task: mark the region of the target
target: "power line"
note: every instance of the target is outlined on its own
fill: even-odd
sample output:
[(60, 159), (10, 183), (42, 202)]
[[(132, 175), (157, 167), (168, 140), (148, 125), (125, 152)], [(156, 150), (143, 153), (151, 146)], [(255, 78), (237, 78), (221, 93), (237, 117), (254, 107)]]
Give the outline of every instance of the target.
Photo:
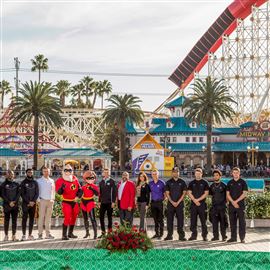
[[(59, 74), (78, 75), (87, 75), (106, 76), (125, 77), (144, 77), (163, 78), (168, 78), (169, 75), (168, 74), (164, 74), (138, 73), (132, 73), (104, 72), (100, 72), (82, 71), (62, 70), (52, 70), (50, 69), (46, 71), (46, 73)], [(11, 72), (16, 70), (13, 68), (2, 68), (4, 69), (0, 69), (0, 72)], [(20, 68), (20, 71), (23, 72), (32, 72), (31, 69), (27, 68)]]

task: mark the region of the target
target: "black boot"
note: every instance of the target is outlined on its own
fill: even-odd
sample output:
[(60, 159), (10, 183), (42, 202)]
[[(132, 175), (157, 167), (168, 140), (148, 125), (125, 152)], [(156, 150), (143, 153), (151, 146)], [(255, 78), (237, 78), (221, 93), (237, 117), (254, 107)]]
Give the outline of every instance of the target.
[(62, 235), (62, 240), (69, 240), (69, 238), (67, 236), (67, 231), (68, 227), (67, 226), (63, 224)]
[(86, 238), (90, 237), (89, 229), (86, 229), (86, 235), (82, 238)]
[(69, 226), (69, 230), (68, 237), (71, 238), (77, 238), (79, 237), (73, 234), (74, 226), (75, 225), (71, 225)]
[(94, 233), (94, 239), (98, 238), (97, 237), (97, 225), (96, 220), (93, 220), (92, 223), (92, 225)]

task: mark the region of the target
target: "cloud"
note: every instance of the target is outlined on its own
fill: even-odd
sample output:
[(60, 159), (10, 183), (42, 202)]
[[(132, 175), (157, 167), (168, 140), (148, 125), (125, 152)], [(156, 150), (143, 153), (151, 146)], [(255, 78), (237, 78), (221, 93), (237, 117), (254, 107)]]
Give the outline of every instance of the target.
[[(30, 58), (41, 52), (49, 58), (49, 65), (50, 69), (85, 71), (112, 72), (157, 73), (170, 74), (181, 61), (201, 36), (225, 8), (230, 1), (216, 3), (204, 3), (198, 1), (194, 3), (190, 2), (179, 3), (128, 2), (120, 3), (80, 3), (12, 3), (4, 2), (3, 35), (3, 59), (4, 67), (13, 67), (13, 57), (18, 56), (22, 67), (30, 68)], [(176, 87), (165, 78), (158, 79), (120, 78), (111, 78), (118, 90), (130, 89), (130, 85), (134, 86), (131, 90), (137, 92), (147, 91), (172, 92)], [(160, 97), (153, 101), (146, 95), (143, 106), (147, 110), (155, 109), (161, 102)], [(60, 80), (59, 75), (44, 74), (45, 78), (54, 81)], [(22, 74), (22, 80), (36, 77), (36, 75), (31, 74)], [(79, 76), (69, 76), (69, 80), (76, 81)], [(12, 74), (9, 80), (13, 82)]]

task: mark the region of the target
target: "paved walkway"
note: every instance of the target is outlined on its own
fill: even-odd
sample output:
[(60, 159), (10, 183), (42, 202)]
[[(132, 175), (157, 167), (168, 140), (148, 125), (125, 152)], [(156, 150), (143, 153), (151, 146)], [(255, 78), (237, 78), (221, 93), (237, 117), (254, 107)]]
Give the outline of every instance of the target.
[[(251, 251), (270, 252), (270, 228), (268, 229), (248, 229), (245, 244), (237, 243), (228, 243), (220, 241), (212, 242), (210, 241), (206, 242), (202, 241), (200, 236), (197, 241), (190, 241), (182, 242), (178, 241), (178, 236), (175, 232), (174, 237), (175, 240), (170, 241), (158, 240), (154, 240), (154, 244), (155, 248), (162, 249), (193, 249), (216, 250)], [(4, 234), (1, 228), (0, 235), (0, 250), (32, 249), (85, 249), (94, 248), (97, 242), (96, 240), (88, 239), (82, 239), (85, 233), (83, 228), (78, 228), (74, 233), (78, 235), (79, 239), (65, 241), (61, 240), (61, 229), (52, 229), (52, 234), (57, 238), (53, 240), (43, 240), (10, 242), (3, 242)], [(17, 235), (20, 240), (21, 237), (21, 233), (19, 230)], [(150, 230), (149, 234), (150, 238), (154, 233), (154, 232)], [(190, 232), (188, 230), (186, 235), (187, 239), (190, 235)], [(34, 234), (35, 238), (37, 234), (35, 229)], [(209, 239), (213, 236), (209, 233)]]

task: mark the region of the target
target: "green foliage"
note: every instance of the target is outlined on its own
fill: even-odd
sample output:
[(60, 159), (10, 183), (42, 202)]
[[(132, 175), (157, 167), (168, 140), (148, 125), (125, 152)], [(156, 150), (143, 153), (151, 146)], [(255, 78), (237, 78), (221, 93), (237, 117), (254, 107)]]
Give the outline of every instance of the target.
[(0, 81), (0, 88), (1, 104), (1, 108), (5, 107), (4, 106), (4, 97), (9, 94), (12, 93), (12, 88), (9, 82), (5, 80), (1, 80), (3, 81)]
[(106, 108), (105, 112), (103, 114), (104, 122), (109, 125), (114, 125), (118, 127), (120, 140), (119, 158), (120, 160), (120, 170), (124, 170), (125, 166), (126, 156), (125, 158), (126, 152), (126, 143), (127, 139), (126, 130), (125, 126), (126, 122), (137, 124), (143, 123), (144, 114), (139, 104), (142, 101), (137, 97), (132, 95), (126, 94), (122, 96), (118, 95), (111, 95), (108, 100), (110, 104)]
[(229, 89), (225, 85), (223, 80), (212, 79), (211, 77), (208, 77), (204, 80), (200, 79), (196, 79), (193, 85), (193, 93), (190, 98), (186, 99), (183, 105), (183, 108), (186, 109), (185, 116), (189, 121), (193, 122), (193, 121), (199, 124), (205, 124), (207, 129), (207, 172), (209, 173), (211, 169), (212, 159), (211, 151), (212, 133), (212, 129), (214, 124), (221, 124), (222, 121), (227, 120), (225, 121), (231, 120), (235, 114), (235, 112), (231, 106), (232, 103), (236, 103), (229, 93)]

